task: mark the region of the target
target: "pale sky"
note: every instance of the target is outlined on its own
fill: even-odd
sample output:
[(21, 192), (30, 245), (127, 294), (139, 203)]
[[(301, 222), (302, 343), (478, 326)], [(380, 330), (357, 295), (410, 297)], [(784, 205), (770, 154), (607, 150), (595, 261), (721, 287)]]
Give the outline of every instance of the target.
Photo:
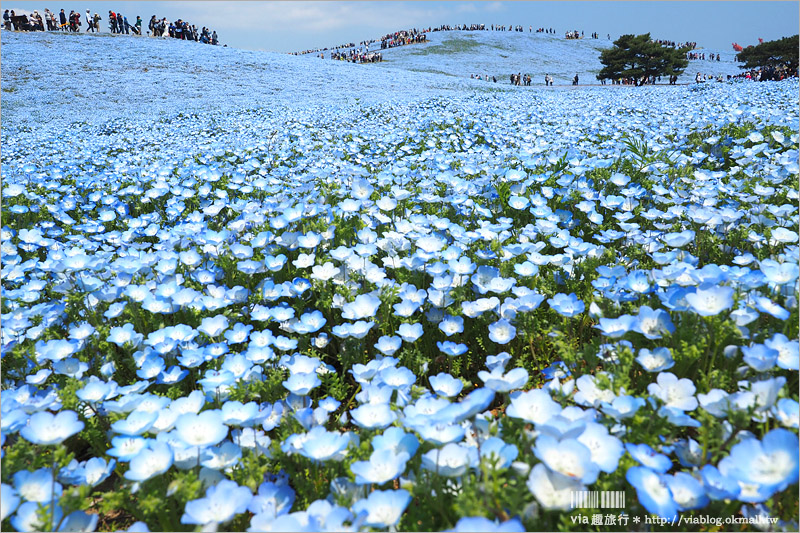
[(625, 33), (651, 33), (652, 37), (677, 41), (696, 41), (700, 47), (730, 49), (732, 41), (743, 45), (758, 44), (758, 39), (771, 40), (798, 33), (798, 3), (794, 1), (776, 2), (717, 1), (713, 2), (621, 2), (583, 1), (535, 2), (520, 1), (418, 2), (288, 1), (283, 2), (191, 1), (156, 2), (115, 1), (80, 1), (67, 3), (11, 0), (3, 2), (2, 8), (28, 11), (50, 9), (54, 11), (75, 9), (84, 14), (87, 8), (102, 15), (101, 29), (108, 32), (107, 15), (109, 10), (122, 12), (132, 25), (138, 15), (142, 17), (145, 29), (152, 14), (174, 20), (181, 18), (199, 27), (206, 26), (218, 32), (221, 43), (237, 48), (286, 52), (325, 47), (374, 38), (395, 30), (433, 26), (477, 23), (515, 25), (553, 27), (559, 35), (572, 29), (611, 35), (612, 40)]

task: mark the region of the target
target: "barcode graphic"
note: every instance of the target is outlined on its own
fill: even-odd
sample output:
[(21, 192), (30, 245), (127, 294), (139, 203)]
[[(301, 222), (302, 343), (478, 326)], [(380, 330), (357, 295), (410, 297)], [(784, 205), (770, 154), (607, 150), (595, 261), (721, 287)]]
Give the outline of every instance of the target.
[(572, 509), (581, 508), (625, 508), (625, 491), (571, 491), (571, 501), (570, 505)]

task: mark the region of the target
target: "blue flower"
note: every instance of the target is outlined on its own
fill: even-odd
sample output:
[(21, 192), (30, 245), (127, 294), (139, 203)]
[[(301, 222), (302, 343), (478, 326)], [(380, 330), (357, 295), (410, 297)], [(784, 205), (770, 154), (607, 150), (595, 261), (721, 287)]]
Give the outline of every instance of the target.
[(500, 438), (496, 437), (490, 437), (483, 442), (480, 447), (480, 456), (490, 461), (495, 461), (495, 467), (498, 469), (504, 469), (510, 467), (512, 463), (517, 457), (519, 452), (516, 446), (512, 444), (508, 444)]
[(693, 311), (701, 316), (714, 316), (725, 310), (730, 309), (733, 305), (733, 299), (734, 289), (730, 287), (715, 285), (709, 283), (705, 283), (700, 285), (694, 293), (686, 294), (685, 299)]
[(391, 424), (397, 419), (397, 415), (393, 412), (388, 404), (380, 403), (374, 404), (370, 402), (350, 411), (350, 415), (354, 422), (360, 427), (368, 429), (385, 428)]
[(458, 521), (453, 529), (447, 531), (459, 533), (482, 532), (495, 532), (499, 533), (504, 532), (522, 532), (526, 530), (518, 518), (513, 518), (501, 523), (497, 520), (493, 521), (484, 517), (461, 517)]
[(223, 422), (223, 416), (221, 411), (215, 410), (205, 411), (199, 414), (187, 413), (180, 415), (175, 422), (175, 432), (177, 437), (189, 447), (196, 446), (204, 447), (216, 445), (226, 437), (229, 429)]
[(509, 321), (504, 318), (502, 318), (494, 323), (489, 325), (489, 338), (494, 342), (501, 344), (506, 344), (516, 337), (516, 328), (513, 327)]
[(299, 453), (305, 457), (318, 461), (337, 460), (341, 460), (351, 440), (351, 436), (347, 433), (343, 434), (336, 432), (327, 432), (323, 426), (316, 426), (309, 431), (305, 436)]
[(629, 454), (637, 461), (644, 466), (657, 472), (663, 473), (670, 469), (672, 465), (671, 460), (665, 455), (658, 453), (646, 444), (638, 444), (626, 443), (625, 447)]
[(550, 435), (542, 434), (536, 439), (536, 443), (533, 449), (535, 455), (551, 470), (569, 478), (579, 481), (584, 484), (590, 484), (595, 482), (599, 473), (599, 466), (592, 461), (591, 451), (583, 444), (577, 440), (570, 438), (559, 441)]
[(554, 297), (547, 300), (547, 301), (551, 308), (559, 314), (566, 317), (572, 317), (582, 313), (585, 309), (585, 304), (573, 293), (567, 295), (562, 293), (558, 293)]
[(647, 511), (651, 513), (670, 520), (676, 517), (679, 509), (678, 505), (674, 500), (666, 481), (666, 476), (657, 473), (645, 467), (630, 467), (626, 474), (626, 478), (631, 485), (635, 488), (639, 502), (644, 506)]
[(440, 373), (435, 376), (430, 377), (429, 380), (432, 388), (438, 395), (446, 397), (455, 397), (460, 393), (463, 387), (461, 380), (457, 379), (446, 373)]
[(20, 430), (20, 435), (29, 441), (35, 444), (45, 445), (60, 444), (69, 437), (81, 431), (84, 427), (84, 423), (78, 420), (77, 414), (73, 411), (64, 411), (60, 412), (56, 415), (43, 411), (38, 412), (31, 416), (28, 425)]
[(359, 461), (355, 462), (350, 466), (350, 470), (356, 475), (355, 482), (359, 484), (366, 484), (375, 483), (380, 485), (396, 478), (404, 472), (408, 460), (410, 456), (405, 452), (396, 453), (393, 449), (390, 448), (376, 449), (371, 455), (369, 461)]
[(518, 367), (504, 374), (502, 368), (497, 368), (491, 372), (479, 371), (478, 376), (484, 383), (486, 387), (495, 391), (503, 393), (522, 388), (527, 382), (529, 377), (528, 373), (524, 368)]
[(364, 524), (371, 527), (384, 528), (392, 527), (397, 524), (408, 505), (411, 499), (410, 493), (402, 489), (398, 490), (380, 491), (378, 490), (371, 492), (367, 498), (358, 501), (353, 504), (352, 508), (355, 513), (367, 512)]
[(16, 472), (13, 477), (13, 483), (17, 493), (25, 500), (30, 502), (47, 503), (51, 502), (55, 496), (56, 500), (62, 495), (62, 488), (61, 484), (54, 481), (51, 469), (42, 468), (33, 472), (24, 470)]
[(187, 502), (181, 520), (181, 524), (195, 524), (202, 525), (226, 523), (237, 515), (246, 511), (253, 497), (249, 488), (239, 486), (233, 481), (225, 479), (208, 489), (205, 497)]
[(737, 480), (743, 488), (738, 499), (752, 503), (764, 501), (775, 493), (781, 491), (798, 482), (798, 436), (782, 427), (766, 433), (762, 441), (752, 438), (748, 438), (734, 445), (729, 456), (722, 459), (718, 466), (722, 475)]
[(151, 441), (132, 458), (129, 465), (129, 470), (125, 472), (124, 477), (129, 480), (142, 482), (165, 472), (172, 466), (174, 457), (172, 449), (167, 443)]
[(1, 485), (0, 500), (0, 520), (4, 520), (12, 513), (16, 510), (20, 502), (20, 498), (14, 488), (4, 483)]

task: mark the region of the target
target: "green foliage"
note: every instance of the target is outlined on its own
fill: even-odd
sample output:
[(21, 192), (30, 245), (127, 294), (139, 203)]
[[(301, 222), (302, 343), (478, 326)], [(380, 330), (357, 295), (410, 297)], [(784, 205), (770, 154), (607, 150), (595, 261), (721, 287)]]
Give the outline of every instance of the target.
[(663, 76), (680, 75), (688, 65), (688, 61), (685, 56), (685, 50), (668, 47), (651, 41), (649, 33), (635, 36), (630, 34), (623, 35), (613, 43), (613, 48), (601, 51), (600, 62), (604, 65), (596, 79), (614, 79), (629, 77), (640, 80), (656, 76)]
[(743, 63), (742, 68), (749, 69), (770, 66), (784, 66), (795, 71), (798, 67), (798, 60), (800, 44), (800, 36), (796, 35), (791, 37), (785, 37), (781, 39), (771, 41), (767, 41), (751, 47), (746, 48), (736, 55), (737, 61)]

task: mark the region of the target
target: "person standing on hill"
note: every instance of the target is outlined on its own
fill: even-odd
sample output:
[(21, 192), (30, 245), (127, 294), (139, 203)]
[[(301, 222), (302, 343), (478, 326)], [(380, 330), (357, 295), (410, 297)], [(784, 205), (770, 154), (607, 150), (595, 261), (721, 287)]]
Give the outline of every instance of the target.
[(86, 32), (94, 32), (95, 30), (93, 19), (92, 17), (89, 9), (86, 10), (86, 14), (85, 16), (87, 24), (87, 28)]
[(579, 78), (577, 72), (575, 76), (573, 79), (573, 85), (577, 86), (579, 82)]
[(113, 11), (109, 10), (109, 28), (112, 34), (116, 33), (116, 15)]
[(100, 33), (100, 26), (99, 24), (102, 19), (101, 18), (98, 13), (95, 13), (93, 18), (93, 22), (95, 30)]

